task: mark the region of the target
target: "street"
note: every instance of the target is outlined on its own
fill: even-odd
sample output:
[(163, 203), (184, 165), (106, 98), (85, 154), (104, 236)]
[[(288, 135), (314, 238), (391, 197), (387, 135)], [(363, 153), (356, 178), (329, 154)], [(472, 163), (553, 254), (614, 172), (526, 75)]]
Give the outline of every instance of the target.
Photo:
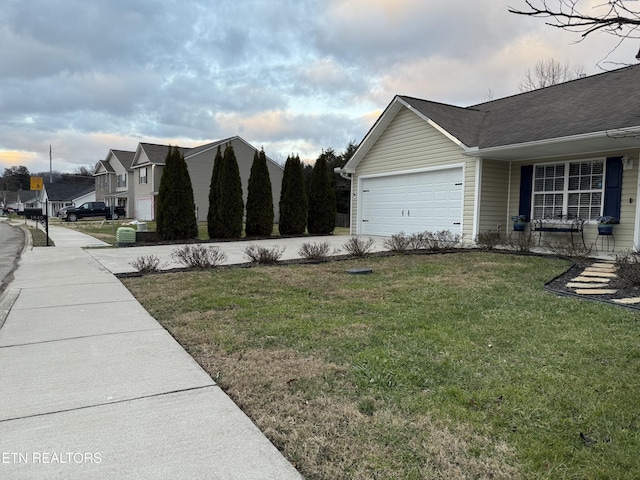
[(16, 264), (24, 245), (25, 236), (21, 228), (10, 225), (3, 221), (0, 221), (0, 294), (4, 291), (10, 279), (10, 275)]

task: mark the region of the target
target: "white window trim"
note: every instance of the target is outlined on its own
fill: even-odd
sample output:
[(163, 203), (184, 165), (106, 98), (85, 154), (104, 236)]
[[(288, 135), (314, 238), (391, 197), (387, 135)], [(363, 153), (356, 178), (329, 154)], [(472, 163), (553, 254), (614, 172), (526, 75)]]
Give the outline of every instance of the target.
[[(597, 157), (593, 158), (575, 159), (561, 161), (553, 161), (541, 163), (536, 163), (533, 165), (534, 171), (532, 176), (531, 201), (530, 219), (535, 219), (534, 213), (535, 207), (535, 194), (543, 194), (546, 192), (535, 192), (535, 168), (539, 166), (543, 166), (565, 164), (565, 170), (563, 190), (563, 198), (562, 213), (565, 217), (568, 213), (568, 200), (570, 192), (568, 188), (569, 178), (569, 163), (582, 163), (600, 161), (603, 163), (602, 195), (600, 209), (600, 215), (604, 210), (604, 206), (606, 179), (606, 158), (602, 157)], [(592, 224), (597, 223), (595, 220), (585, 219), (585, 224)]]

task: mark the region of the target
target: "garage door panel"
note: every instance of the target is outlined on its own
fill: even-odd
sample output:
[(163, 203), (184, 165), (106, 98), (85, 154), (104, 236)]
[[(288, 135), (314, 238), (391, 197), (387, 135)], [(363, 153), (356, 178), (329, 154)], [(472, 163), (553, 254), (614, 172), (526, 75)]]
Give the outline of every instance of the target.
[(399, 232), (412, 233), (428, 230), (430, 231), (449, 230), (455, 233), (461, 233), (462, 205), (462, 167), (440, 171), (362, 179), (361, 203), (362, 207), (361, 234), (389, 236)]

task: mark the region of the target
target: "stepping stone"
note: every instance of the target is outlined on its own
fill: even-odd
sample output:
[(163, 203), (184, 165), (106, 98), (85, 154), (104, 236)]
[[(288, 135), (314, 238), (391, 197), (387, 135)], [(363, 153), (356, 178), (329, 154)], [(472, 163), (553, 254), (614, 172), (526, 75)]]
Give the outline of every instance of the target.
[(613, 273), (618, 269), (612, 266), (598, 266), (592, 265), (591, 267), (587, 267), (586, 271), (587, 270), (592, 271), (600, 271), (611, 272)]
[(614, 294), (618, 291), (615, 289), (578, 289), (577, 288), (576, 293), (580, 295), (597, 295)]
[(602, 277), (615, 278), (617, 275), (615, 273), (603, 272), (598, 272), (585, 270), (582, 274), (582, 276), (597, 277)]
[(609, 278), (587, 277), (581, 276), (580, 276), (573, 278), (572, 281), (577, 282), (581, 282), (600, 283), (606, 283), (610, 281), (610, 279)]
[(566, 284), (566, 287), (571, 288), (604, 288), (608, 287), (608, 283), (595, 283), (591, 284), (582, 282), (570, 282)]
[(635, 304), (640, 303), (640, 297), (634, 297), (630, 298), (616, 299), (611, 300), (616, 303), (623, 304)]

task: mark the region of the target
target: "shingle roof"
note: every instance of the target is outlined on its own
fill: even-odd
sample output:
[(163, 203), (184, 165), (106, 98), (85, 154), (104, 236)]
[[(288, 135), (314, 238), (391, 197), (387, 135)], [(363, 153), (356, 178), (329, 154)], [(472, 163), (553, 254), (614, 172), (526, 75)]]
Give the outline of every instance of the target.
[(113, 173), (115, 172), (113, 168), (107, 161), (103, 160), (99, 160), (96, 166), (94, 175), (96, 175), (99, 168), (101, 166), (104, 168), (107, 173)]
[(225, 139), (198, 146), (188, 150), (188, 153), (185, 153), (185, 156), (189, 155), (190, 156), (196, 155), (202, 151), (212, 148), (214, 148), (219, 145), (224, 145), (232, 140), (237, 137), (230, 137)]
[[(141, 148), (144, 150), (151, 164), (164, 164), (170, 147), (169, 145), (163, 145), (144, 143), (140, 143)], [(178, 147), (179, 151), (185, 156), (191, 149), (190, 148)]]
[(45, 182), (44, 187), (46, 190), (48, 199), (51, 201), (71, 201), (74, 199), (91, 192), (91, 191), (95, 190), (95, 185), (78, 184), (68, 183), (49, 183)]
[(125, 168), (125, 169), (130, 170), (134, 159), (135, 153), (131, 151), (117, 150), (112, 149), (111, 151)]
[(400, 97), (425, 116), (429, 118), (468, 146), (484, 148), (530, 142), (613, 130), (622, 128), (640, 126), (640, 115), (637, 110), (640, 105), (640, 64), (631, 66), (508, 97), (463, 108), (407, 97)]

